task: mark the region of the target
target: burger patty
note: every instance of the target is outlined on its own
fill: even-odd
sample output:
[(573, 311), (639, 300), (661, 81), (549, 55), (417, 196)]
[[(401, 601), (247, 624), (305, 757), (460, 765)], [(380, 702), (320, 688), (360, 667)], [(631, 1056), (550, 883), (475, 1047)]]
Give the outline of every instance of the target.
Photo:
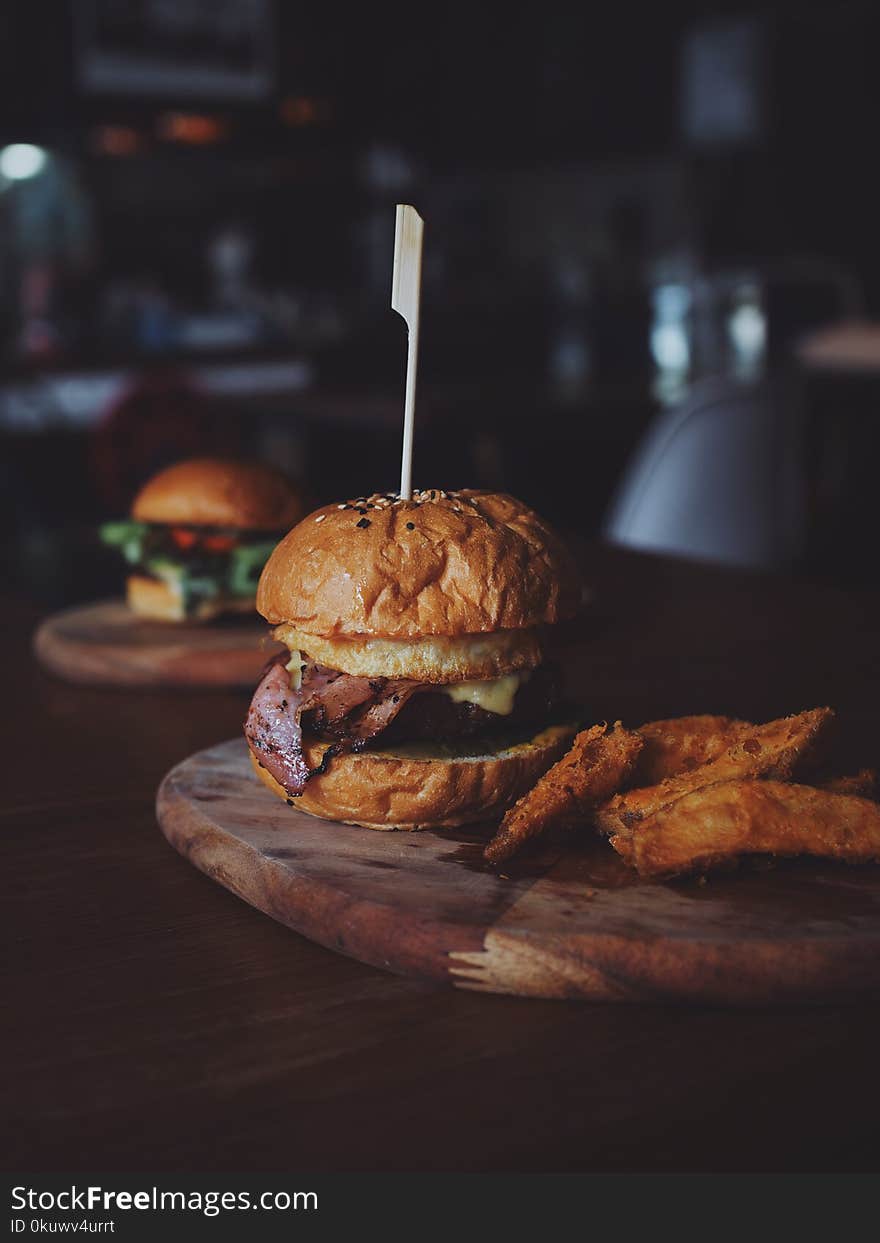
[[(542, 665), (517, 690), (512, 713), (502, 717), (468, 702), (456, 703), (432, 684), (406, 679), (367, 678), (350, 675), (306, 661), (299, 690), (292, 690), (283, 652), (268, 665), (254, 695), (245, 724), (245, 735), (260, 764), (294, 797), (301, 795), (308, 780), (327, 767), (333, 756), (344, 750), (362, 750), (381, 736), (382, 745), (426, 738), (453, 739), (485, 732), (503, 721), (505, 727), (547, 717), (558, 698), (559, 680), (556, 669)], [(302, 730), (331, 742), (319, 770), (310, 770), (302, 750)]]
[(558, 667), (546, 665), (533, 670), (530, 677), (521, 684), (516, 693), (512, 713), (502, 716), (470, 702), (456, 702), (433, 687), (423, 685), (422, 689), (431, 692), (414, 696), (384, 732), (382, 738), (382, 746), (406, 741), (436, 738), (450, 740), (484, 733), (501, 724), (506, 728), (531, 722), (547, 720), (558, 702), (560, 691), (560, 678)]

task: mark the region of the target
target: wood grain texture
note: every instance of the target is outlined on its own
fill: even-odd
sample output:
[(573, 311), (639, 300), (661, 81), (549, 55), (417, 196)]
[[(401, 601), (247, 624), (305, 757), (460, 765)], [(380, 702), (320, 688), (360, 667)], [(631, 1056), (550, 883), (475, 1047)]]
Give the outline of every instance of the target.
[(479, 862), (479, 843), (489, 833), (452, 831), (380, 834), (307, 816), (267, 794), (253, 777), (243, 741), (234, 740), (201, 752), (174, 768), (162, 784), (157, 801), (158, 818), (168, 840), (197, 867), (259, 909), (318, 943), (391, 971), (480, 991), (539, 997), (613, 1001), (681, 1001), (738, 1004), (831, 1000), (880, 995), (880, 869), (800, 862), (761, 872), (748, 867), (723, 878), (663, 884), (640, 881), (602, 841), (589, 837), (497, 872)]
[(266, 625), (254, 615), (254, 620), (232, 617), (204, 624), (151, 621), (137, 616), (121, 601), (106, 601), (67, 610), (44, 620), (34, 635), (34, 651), (43, 665), (58, 676), (78, 683), (122, 685), (201, 686), (254, 687), (261, 668), (279, 646), (269, 639)]

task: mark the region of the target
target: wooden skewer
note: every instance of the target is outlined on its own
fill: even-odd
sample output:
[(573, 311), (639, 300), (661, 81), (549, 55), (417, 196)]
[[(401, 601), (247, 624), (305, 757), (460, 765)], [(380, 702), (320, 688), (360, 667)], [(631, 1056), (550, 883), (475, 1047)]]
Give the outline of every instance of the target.
[(416, 208), (398, 203), (396, 211), (395, 241), (391, 306), (407, 322), (408, 336), (404, 422), (400, 493), (401, 499), (412, 499), (412, 463), (414, 412), (416, 389), (423, 236), (424, 223)]

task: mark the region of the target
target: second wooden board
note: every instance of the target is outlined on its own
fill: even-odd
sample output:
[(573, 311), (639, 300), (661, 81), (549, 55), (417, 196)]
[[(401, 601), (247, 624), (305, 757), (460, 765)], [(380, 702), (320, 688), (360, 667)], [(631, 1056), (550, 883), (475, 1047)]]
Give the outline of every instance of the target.
[(377, 967), (466, 989), (531, 996), (611, 1001), (679, 1001), (742, 1004), (839, 1000), (880, 994), (880, 867), (853, 868), (819, 861), (790, 861), (770, 870), (746, 869), (722, 876), (664, 884), (640, 882), (603, 840), (587, 835), (566, 849), (547, 851), (499, 874), (481, 863), (481, 849), (489, 830), (382, 833), (315, 819), (274, 798), (254, 777), (243, 740), (233, 740), (197, 754), (170, 771), (158, 792), (157, 815), (167, 840), (198, 868), (255, 907), (315, 941)]
[(182, 686), (186, 685), (236, 687), (252, 690), (265, 663), (280, 647), (269, 639), (268, 626), (254, 614), (253, 619), (231, 618), (203, 624), (153, 621), (136, 616), (120, 599), (81, 606), (51, 616), (37, 629), (33, 644), (39, 661), (65, 680), (93, 684)]

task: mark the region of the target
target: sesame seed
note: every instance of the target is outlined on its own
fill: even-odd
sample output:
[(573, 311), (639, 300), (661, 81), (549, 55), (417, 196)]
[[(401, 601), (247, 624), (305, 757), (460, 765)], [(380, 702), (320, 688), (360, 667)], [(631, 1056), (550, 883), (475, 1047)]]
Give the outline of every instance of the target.
[(318, 515), (315, 519), (315, 523), (318, 524), (324, 521), (327, 515), (322, 513)]
[(409, 530), (414, 530), (416, 525), (412, 522), (407, 522), (405, 527)]
[(356, 527), (364, 529), (371, 525), (370, 519), (363, 517), (357, 522)]

